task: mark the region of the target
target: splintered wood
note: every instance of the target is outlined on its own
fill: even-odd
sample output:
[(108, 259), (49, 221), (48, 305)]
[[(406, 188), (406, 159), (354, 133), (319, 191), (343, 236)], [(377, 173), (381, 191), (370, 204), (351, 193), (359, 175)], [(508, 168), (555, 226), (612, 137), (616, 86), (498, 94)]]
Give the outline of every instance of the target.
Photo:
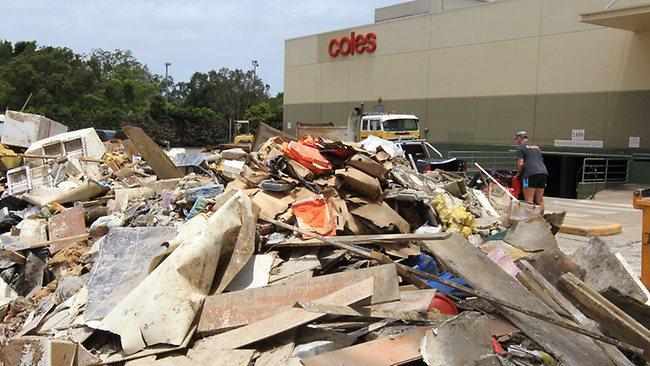
[[(292, 308), (286, 311), (251, 324), (217, 335), (200, 340), (195, 347), (202, 348), (225, 349), (235, 349), (282, 332), (302, 325), (326, 315), (325, 313), (313, 313), (301, 308)], [(316, 301), (323, 304), (340, 305), (349, 305), (371, 297), (373, 293), (373, 287), (374, 279), (369, 278), (359, 283), (349, 286), (318, 299)]]
[[(495, 297), (504, 301), (515, 301), (520, 305), (532, 310), (557, 319), (561, 317), (527, 290), (523, 285), (504, 271), (466, 240), (454, 234), (450, 239), (434, 242), (425, 242), (424, 247), (427, 251), (433, 254), (466, 280), (474, 288), (490, 294)], [(614, 365), (611, 359), (590, 339), (584, 336), (554, 325), (506, 308), (500, 308), (501, 313), (526, 334), (560, 359), (572, 365), (579, 365), (586, 359), (590, 359), (593, 364), (604, 365)]]
[(380, 266), (317, 277), (290, 282), (285, 284), (233, 292), (207, 297), (205, 301), (199, 320), (198, 333), (214, 333), (227, 329), (248, 324), (282, 312), (292, 308), (297, 301), (312, 301), (347, 286), (352, 285), (368, 278), (372, 278), (374, 282), (374, 291), (370, 300), (373, 304), (399, 300), (400, 294), (397, 286), (398, 280), (395, 265), (383, 265)]

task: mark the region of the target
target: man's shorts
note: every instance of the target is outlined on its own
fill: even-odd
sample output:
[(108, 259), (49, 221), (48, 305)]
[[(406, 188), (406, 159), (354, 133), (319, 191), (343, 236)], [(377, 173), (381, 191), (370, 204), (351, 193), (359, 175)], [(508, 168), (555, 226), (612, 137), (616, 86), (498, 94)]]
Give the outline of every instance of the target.
[(527, 188), (544, 189), (546, 186), (547, 174), (535, 174), (523, 179), (523, 188)]

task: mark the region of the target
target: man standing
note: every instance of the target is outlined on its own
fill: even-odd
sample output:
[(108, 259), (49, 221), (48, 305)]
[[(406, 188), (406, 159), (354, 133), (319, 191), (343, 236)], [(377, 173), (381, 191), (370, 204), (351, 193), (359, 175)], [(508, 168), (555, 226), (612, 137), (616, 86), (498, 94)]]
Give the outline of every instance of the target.
[(521, 131), (515, 135), (515, 140), (518, 145), (517, 150), (517, 156), (516, 165), (518, 177), (522, 178), (523, 186), (523, 192), (525, 201), (539, 205), (543, 215), (544, 211), (544, 203), (543, 198), (548, 172), (544, 164), (541, 150), (537, 145), (531, 144), (528, 140), (527, 132)]

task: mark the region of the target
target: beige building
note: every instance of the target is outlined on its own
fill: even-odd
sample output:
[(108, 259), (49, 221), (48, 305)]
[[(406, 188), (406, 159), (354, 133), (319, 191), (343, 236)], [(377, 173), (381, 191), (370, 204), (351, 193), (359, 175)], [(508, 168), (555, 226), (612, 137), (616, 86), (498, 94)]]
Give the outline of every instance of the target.
[[(293, 132), (296, 122), (345, 124), (352, 109), (362, 100), (370, 111), (381, 97), (385, 110), (417, 114), (421, 119), (421, 130), (428, 128), (425, 138), (440, 143), (479, 145), (511, 145), (515, 131), (527, 130), (537, 144), (563, 151), (596, 151), (632, 154), (650, 151), (650, 1), (620, 0), (604, 11), (610, 0), (514, 0), (492, 1), (457, 0), (424, 0), (375, 10), (375, 23), (287, 40), (285, 44), (284, 129)], [(375, 35), (375, 49), (371, 48), (370, 33)], [(357, 42), (349, 47), (352, 31)]]

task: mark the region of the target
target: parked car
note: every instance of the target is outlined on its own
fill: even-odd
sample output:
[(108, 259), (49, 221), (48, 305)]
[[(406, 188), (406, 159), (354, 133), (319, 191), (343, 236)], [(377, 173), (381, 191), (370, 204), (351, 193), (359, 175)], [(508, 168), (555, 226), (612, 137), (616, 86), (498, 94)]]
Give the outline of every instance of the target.
[(422, 173), (438, 169), (446, 171), (466, 171), (466, 165), (464, 160), (456, 158), (444, 158), (440, 152), (428, 142), (421, 140), (415, 140), (413, 141), (402, 141), (396, 142), (404, 151), (406, 158), (413, 161), (417, 167), (418, 171)]

